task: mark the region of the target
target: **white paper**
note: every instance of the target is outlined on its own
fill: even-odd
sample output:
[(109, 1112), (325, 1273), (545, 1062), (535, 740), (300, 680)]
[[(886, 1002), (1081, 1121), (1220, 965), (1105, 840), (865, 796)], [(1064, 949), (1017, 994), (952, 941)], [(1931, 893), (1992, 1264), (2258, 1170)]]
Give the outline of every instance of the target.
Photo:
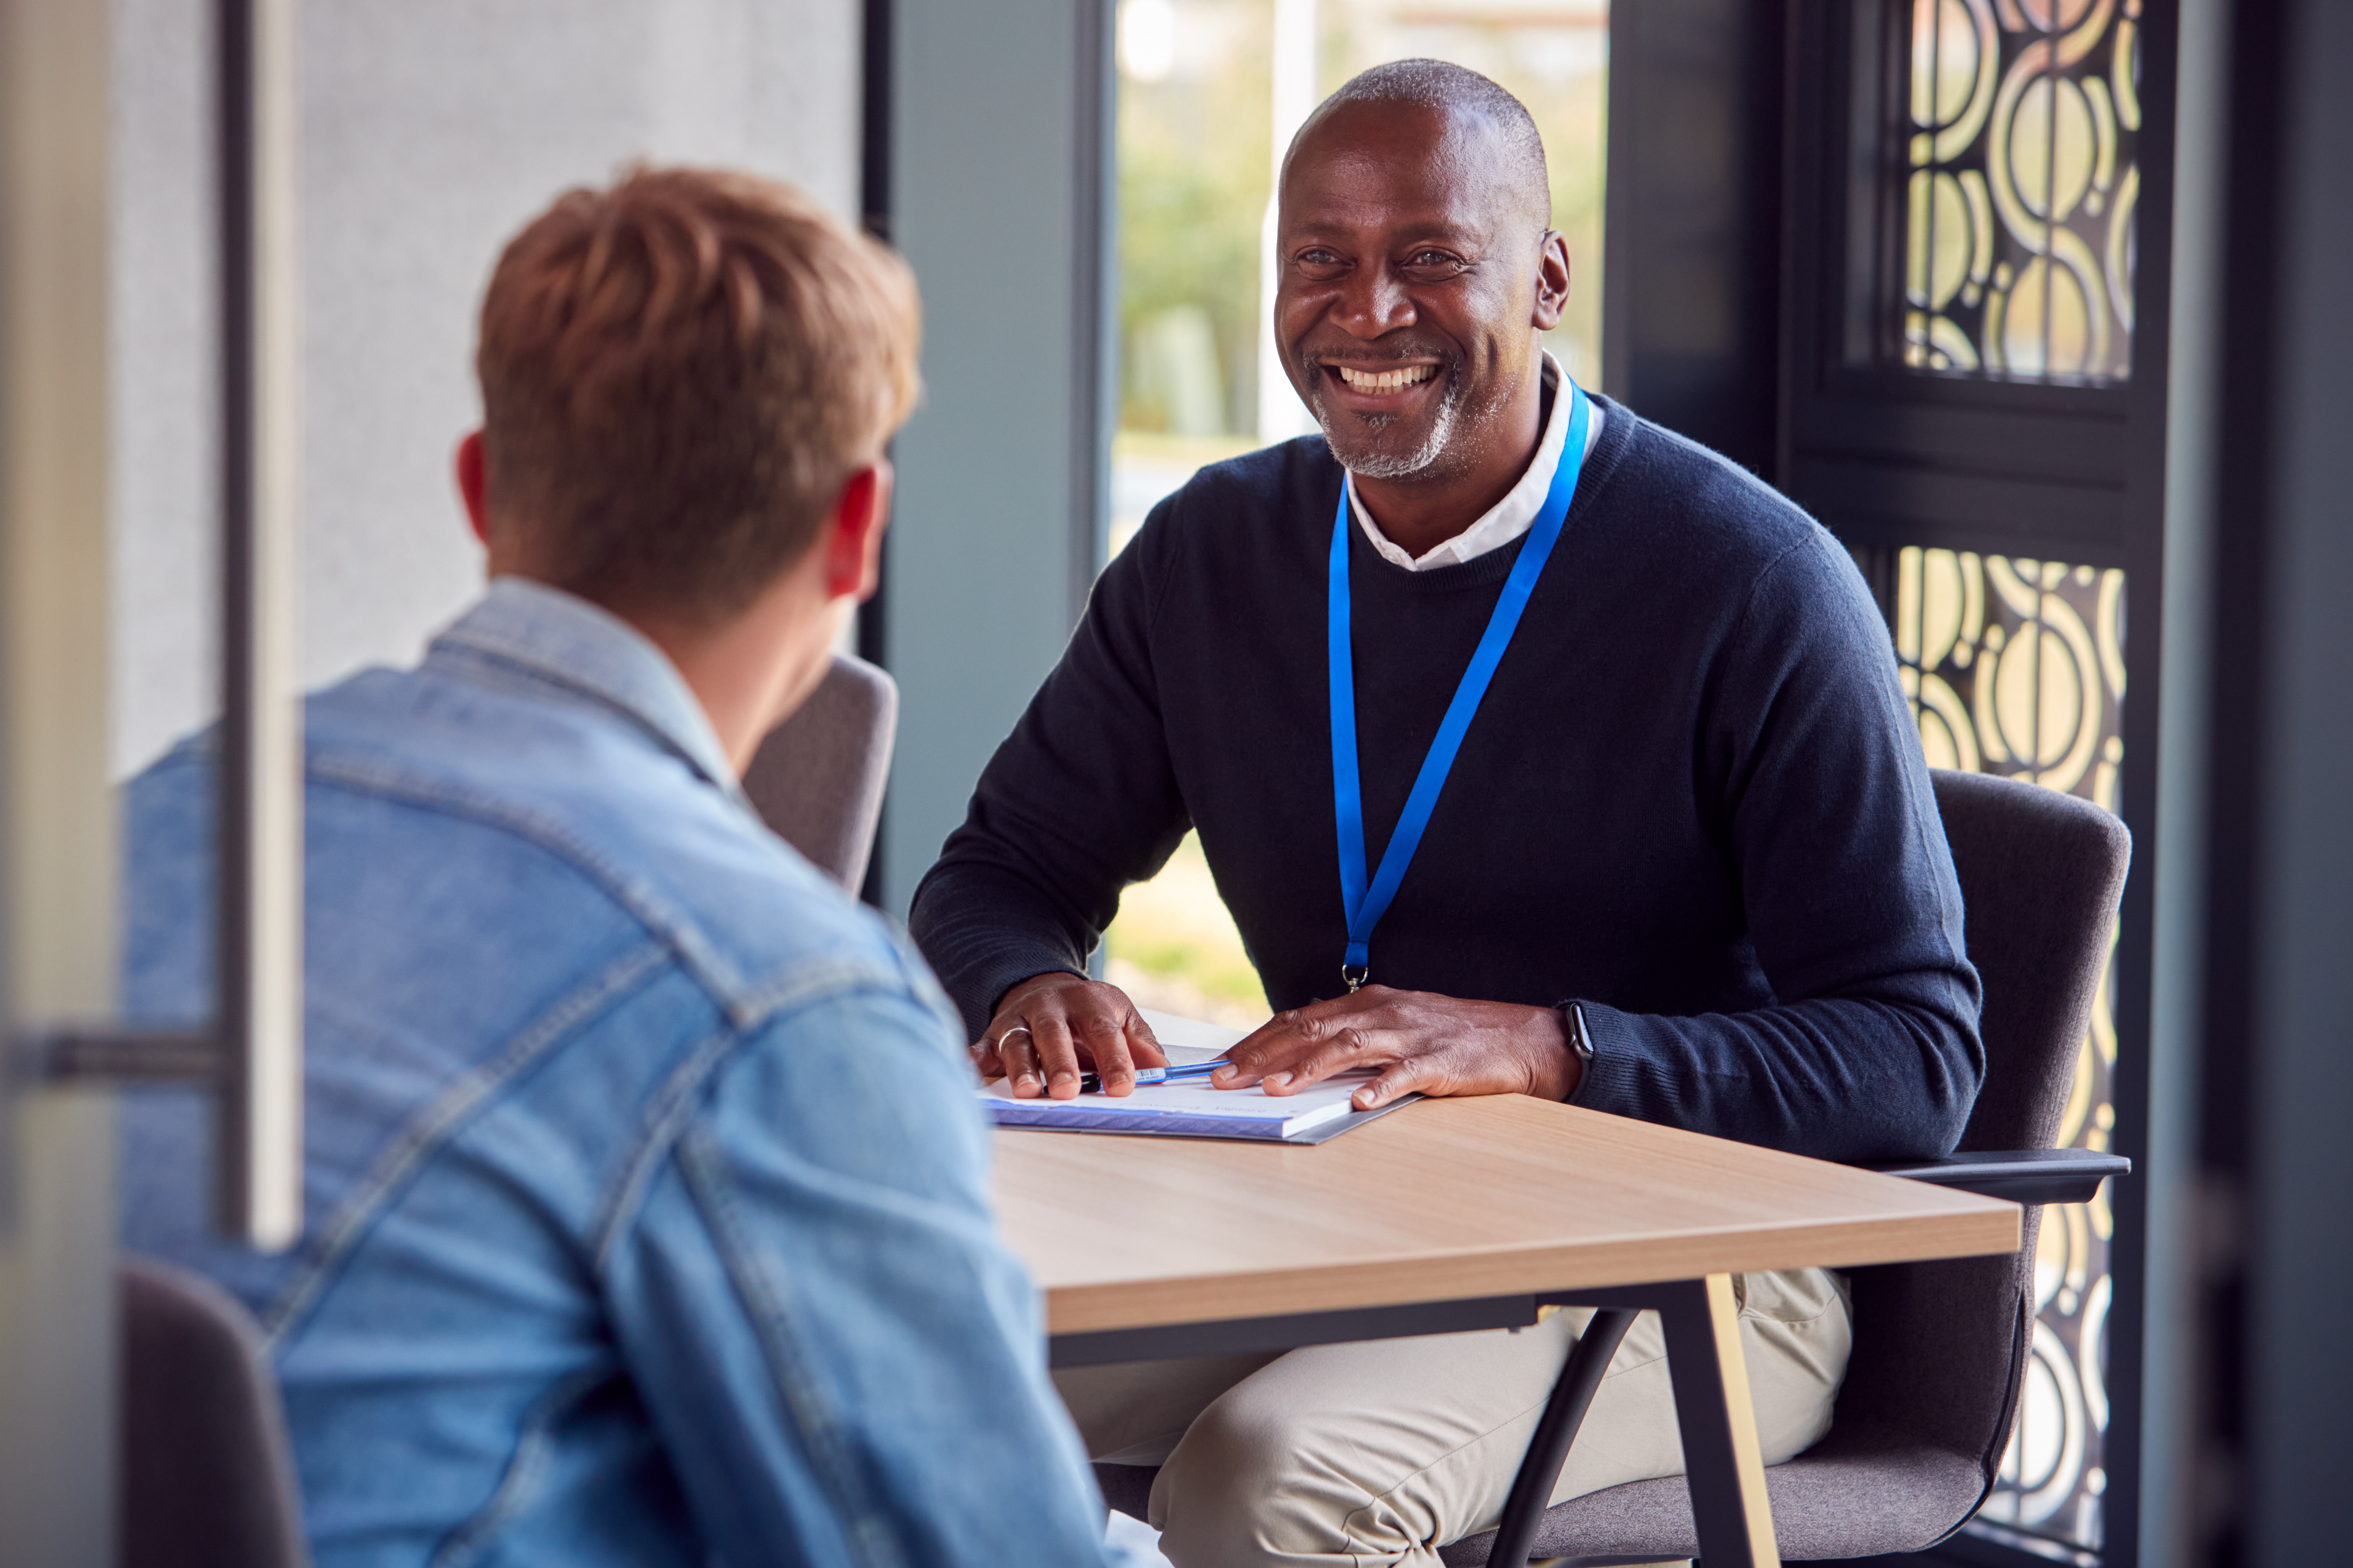
[[(1220, 1122), (1238, 1136), (1285, 1137), (1349, 1114), (1351, 1095), (1375, 1074), (1354, 1072), (1330, 1078), (1297, 1094), (1275, 1098), (1256, 1085), (1245, 1089), (1218, 1089), (1197, 1079), (1168, 1084), (1140, 1084), (1125, 1098), (1087, 1093), (1068, 1100), (1015, 1099), (1007, 1079), (994, 1079), (980, 1089), (997, 1121), (1002, 1125), (1096, 1126), (1104, 1131), (1143, 1131), (1155, 1126), (1172, 1131), (1190, 1126), (1210, 1132)], [(1172, 1063), (1196, 1062), (1219, 1057), (1250, 1032), (1139, 1008)]]

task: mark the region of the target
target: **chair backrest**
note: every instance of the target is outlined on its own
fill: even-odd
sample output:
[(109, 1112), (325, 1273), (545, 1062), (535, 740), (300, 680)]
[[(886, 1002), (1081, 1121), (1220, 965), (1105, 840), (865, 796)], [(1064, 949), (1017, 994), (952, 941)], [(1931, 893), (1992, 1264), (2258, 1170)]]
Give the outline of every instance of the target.
[(1931, 774), (1966, 903), (1968, 953), (1985, 984), (1980, 1030), (1987, 1053), (1987, 1076), (1961, 1142), (1961, 1150), (2038, 1149), (2052, 1146), (2073, 1083), (2074, 1069), (2104, 978), (2131, 849), (2130, 835), (2120, 819), (2087, 801), (2038, 786), (1981, 774), (1937, 770)]
[(743, 781), (747, 795), (772, 830), (853, 894), (860, 890), (872, 847), (895, 735), (898, 697), (894, 681), (881, 669), (854, 658), (838, 654), (819, 686), (801, 707), (765, 737)]
[[(1986, 1079), (1960, 1143), (1962, 1150), (2042, 1149), (2054, 1142), (2105, 967), (2130, 853), (2130, 835), (2116, 816), (2085, 801), (2025, 783), (1939, 769), (1932, 778), (1966, 905), (1966, 945), (1985, 985), (1980, 1027), (1987, 1058)], [(2025, 1361), (2040, 1210), (2029, 1208), (2020, 1254), (1856, 1270), (1852, 1276), (1857, 1338), (1831, 1435), (1816, 1452), (1864, 1452), (1892, 1433), (1979, 1459), (1989, 1488), (2008, 1441)]]
[(209, 1281), (152, 1259), (126, 1256), (118, 1268), (121, 1325), (119, 1563), (125, 1568), (301, 1568), (308, 1563), (297, 1489), (280, 1395), (259, 1328), (244, 1310)]

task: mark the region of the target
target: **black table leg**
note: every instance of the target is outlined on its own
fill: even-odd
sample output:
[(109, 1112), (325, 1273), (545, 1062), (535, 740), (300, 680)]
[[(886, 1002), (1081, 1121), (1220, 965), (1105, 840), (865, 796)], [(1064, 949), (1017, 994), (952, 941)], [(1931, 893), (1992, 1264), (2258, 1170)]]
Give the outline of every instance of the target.
[(1634, 1309), (1598, 1309), (1569, 1353), (1508, 1497), (1488, 1559), (1491, 1568), (1523, 1568), (1540, 1521), (1578, 1428), (1613, 1356), (1638, 1314)]
[(1709, 1568), (1780, 1568), (1738, 1325), (1738, 1311), (1729, 1275), (1716, 1274), (1700, 1279), (1645, 1289), (1661, 1311), (1701, 1555)]
[[(1630, 1320), (1640, 1309), (1660, 1311), (1700, 1552), (1706, 1568), (1780, 1568), (1738, 1325), (1738, 1309), (1729, 1274), (1698, 1279), (1629, 1287), (1602, 1288), (1539, 1296), (1540, 1305), (1580, 1305), (1597, 1308), (1595, 1325), (1611, 1310)], [(1558, 1454), (1547, 1454), (1540, 1482), (1531, 1476), (1579, 1363), (1573, 1353), (1514, 1487), (1488, 1562), (1491, 1568), (1525, 1568), (1526, 1550), (1591, 1392), (1576, 1401), (1576, 1414), (1561, 1422)], [(1596, 1384), (1610, 1358), (1606, 1352), (1591, 1371)]]

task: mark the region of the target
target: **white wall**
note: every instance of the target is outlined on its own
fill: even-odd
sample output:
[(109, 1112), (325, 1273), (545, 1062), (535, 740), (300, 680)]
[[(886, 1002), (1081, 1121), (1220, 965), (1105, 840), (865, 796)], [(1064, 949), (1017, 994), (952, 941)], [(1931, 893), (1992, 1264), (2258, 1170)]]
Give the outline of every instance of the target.
[[(602, 180), (630, 158), (727, 163), (795, 179), (846, 216), (858, 208), (860, 5), (853, 0), (334, 0), (304, 7), (306, 680), (317, 684), (369, 663), (404, 662), (476, 592), (481, 566), (448, 477), (451, 450), (480, 413), (470, 364), (480, 291), (503, 242), (563, 187)], [(116, 0), (116, 584), (114, 767), (127, 773), (216, 710), (212, 542), (216, 515), (209, 8), (185, 0)]]

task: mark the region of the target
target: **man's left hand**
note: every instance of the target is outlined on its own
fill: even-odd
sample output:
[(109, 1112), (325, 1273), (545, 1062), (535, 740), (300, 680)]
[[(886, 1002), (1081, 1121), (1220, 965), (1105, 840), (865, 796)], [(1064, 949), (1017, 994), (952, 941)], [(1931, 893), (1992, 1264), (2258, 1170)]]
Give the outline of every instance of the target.
[(1337, 1072), (1379, 1068), (1379, 1076), (1351, 1096), (1356, 1110), (1373, 1110), (1411, 1091), (1439, 1097), (1519, 1092), (1551, 1100), (1566, 1100), (1582, 1075), (1556, 1009), (1455, 998), (1369, 984), (1356, 993), (1281, 1014), (1229, 1050), (1230, 1065), (1210, 1075), (1213, 1087), (1236, 1089), (1261, 1083), (1270, 1096), (1294, 1094)]

